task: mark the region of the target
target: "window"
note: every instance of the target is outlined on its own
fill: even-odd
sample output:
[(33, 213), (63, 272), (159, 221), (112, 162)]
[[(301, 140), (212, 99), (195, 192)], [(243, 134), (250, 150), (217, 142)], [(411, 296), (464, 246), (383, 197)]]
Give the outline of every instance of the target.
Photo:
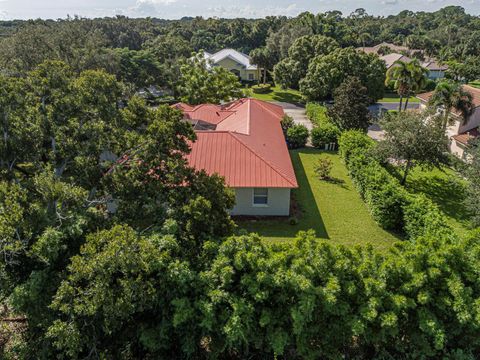
[(250, 73), (248, 74), (248, 78), (250, 81), (254, 80), (254, 74)]
[(253, 206), (268, 206), (268, 188), (254, 188), (253, 191)]

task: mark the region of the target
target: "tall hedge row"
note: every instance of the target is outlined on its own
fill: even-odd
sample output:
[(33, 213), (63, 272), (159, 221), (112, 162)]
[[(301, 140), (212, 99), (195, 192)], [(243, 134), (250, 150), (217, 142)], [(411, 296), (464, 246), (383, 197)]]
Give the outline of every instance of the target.
[(367, 205), (369, 210), (373, 217), (382, 228), (405, 233), (409, 239), (414, 239), (424, 235), (445, 235), (452, 234), (452, 230), (446, 223), (444, 215), (433, 202), (424, 196), (411, 194), (402, 187), (396, 178), (391, 175), (378, 161), (373, 155), (373, 149), (377, 144), (361, 131), (348, 131), (343, 133), (339, 139), (340, 153), (346, 165), (350, 175), (357, 189)]
[(340, 132), (338, 128), (331, 120), (328, 116), (326, 107), (322, 105), (317, 103), (312, 102), (307, 104), (306, 108), (306, 112), (307, 116), (313, 124), (313, 128), (311, 132), (311, 142), (313, 146), (317, 148), (324, 149), (326, 145), (333, 144), (337, 143)]

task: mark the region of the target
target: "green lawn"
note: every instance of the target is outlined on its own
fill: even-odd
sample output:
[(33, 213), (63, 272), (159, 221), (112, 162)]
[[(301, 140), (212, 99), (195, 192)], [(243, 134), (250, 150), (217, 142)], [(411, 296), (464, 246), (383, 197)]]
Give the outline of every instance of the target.
[(409, 191), (415, 193), (423, 193), (439, 206), (440, 209), (446, 214), (448, 223), (460, 234), (464, 234), (468, 230), (469, 214), (464, 204), (466, 183), (456, 172), (448, 168), (442, 170), (436, 169), (430, 171), (419, 168), (414, 168), (408, 178), (406, 186)]
[[(311, 149), (303, 149), (290, 152), (299, 184), (299, 188), (293, 191), (294, 202), (301, 210), (298, 217), (299, 223), (295, 225), (290, 225), (287, 219), (277, 220), (261, 220), (257, 221), (247, 220), (238, 221), (239, 227), (251, 232), (256, 232), (270, 242), (283, 242), (293, 240), (297, 232), (303, 230), (314, 229), (319, 239), (324, 239), (331, 243), (349, 245), (370, 243), (379, 250), (386, 250), (398, 239), (395, 235), (383, 230), (374, 222), (361, 198), (354, 187), (338, 154)], [(314, 162), (321, 156), (326, 156), (333, 161), (332, 181), (321, 181), (314, 174)]]
[(480, 88), (480, 80), (475, 80), (477, 81), (473, 81), (469, 83), (469, 85), (476, 88)]
[[(395, 93), (386, 93), (384, 98), (383, 98), (377, 101), (380, 102), (399, 102), (400, 100), (399, 95)], [(414, 103), (418, 103), (419, 101), (420, 100), (415, 97), (410, 97), (409, 100), (409, 102)], [(405, 99), (402, 100), (405, 101)]]
[(277, 101), (291, 103), (302, 103), (304, 102), (301, 95), (299, 91), (291, 89), (281, 89), (279, 86), (271, 87), (271, 91), (265, 94), (257, 94), (252, 92), (252, 97), (260, 100), (269, 101)]

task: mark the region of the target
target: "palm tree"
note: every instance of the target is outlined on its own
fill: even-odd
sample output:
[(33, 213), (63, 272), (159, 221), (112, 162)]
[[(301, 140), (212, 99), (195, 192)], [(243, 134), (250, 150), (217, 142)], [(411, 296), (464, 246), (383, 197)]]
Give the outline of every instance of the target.
[(404, 96), (409, 96), (412, 88), (412, 74), (408, 63), (398, 60), (388, 69), (386, 76), (386, 84), (388, 84), (392, 81), (394, 81), (394, 88), (397, 92), (400, 98), (399, 111), (402, 111), (402, 105)]
[(427, 81), (428, 69), (422, 67), (418, 59), (414, 59), (414, 60), (410, 62), (407, 66), (410, 71), (411, 78), (410, 79), (410, 92), (405, 102), (404, 110), (406, 110), (409, 102), (409, 97), (418, 93), (424, 89), (426, 85)]
[(362, 45), (362, 49), (365, 50), (365, 46), (367, 42), (371, 41), (372, 38), (370, 34), (366, 32), (359, 34), (359, 40), (361, 41)]
[(443, 127), (446, 130), (451, 114), (454, 110), (460, 113), (464, 122), (465, 122), (472, 113), (474, 109), (473, 98), (472, 94), (465, 90), (464, 89), (461, 84), (451, 81), (443, 81), (437, 85), (432, 96), (429, 101), (430, 105), (437, 107), (442, 107), (444, 112)]

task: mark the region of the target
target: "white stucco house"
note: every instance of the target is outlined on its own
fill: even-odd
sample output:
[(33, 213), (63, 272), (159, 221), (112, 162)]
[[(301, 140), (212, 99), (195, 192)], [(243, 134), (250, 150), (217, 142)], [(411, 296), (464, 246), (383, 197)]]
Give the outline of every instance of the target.
[(204, 170), (209, 174), (217, 174), (225, 178), (226, 185), (235, 191), (236, 203), (230, 215), (241, 216), (288, 216), (290, 212), (291, 189), (298, 188), (297, 181), (280, 123), (284, 113), (280, 106), (254, 99), (242, 99), (223, 106), (208, 104), (193, 106), (181, 103), (172, 105), (184, 113), (184, 118), (194, 126), (197, 138), (191, 145), (191, 151), (187, 156), (188, 164), (199, 170)]
[[(463, 85), (463, 89), (471, 94), (473, 98), (474, 108), (473, 114), (464, 120), (461, 114), (455, 113), (453, 114), (455, 119), (454, 123), (446, 129), (449, 140), (449, 145), (451, 153), (465, 161), (467, 160), (465, 150), (468, 146), (468, 143), (480, 135), (479, 129), (480, 125), (480, 89), (467, 85)], [(426, 108), (430, 99), (434, 92), (421, 93), (417, 96), (420, 101), (420, 108)]]
[(248, 82), (254, 82), (260, 80), (260, 69), (254, 64), (252, 64), (250, 56), (233, 49), (224, 49), (212, 54), (205, 52), (204, 54), (206, 59), (211, 63), (211, 66), (220, 66), (230, 71), (239, 77), (240, 80)]

